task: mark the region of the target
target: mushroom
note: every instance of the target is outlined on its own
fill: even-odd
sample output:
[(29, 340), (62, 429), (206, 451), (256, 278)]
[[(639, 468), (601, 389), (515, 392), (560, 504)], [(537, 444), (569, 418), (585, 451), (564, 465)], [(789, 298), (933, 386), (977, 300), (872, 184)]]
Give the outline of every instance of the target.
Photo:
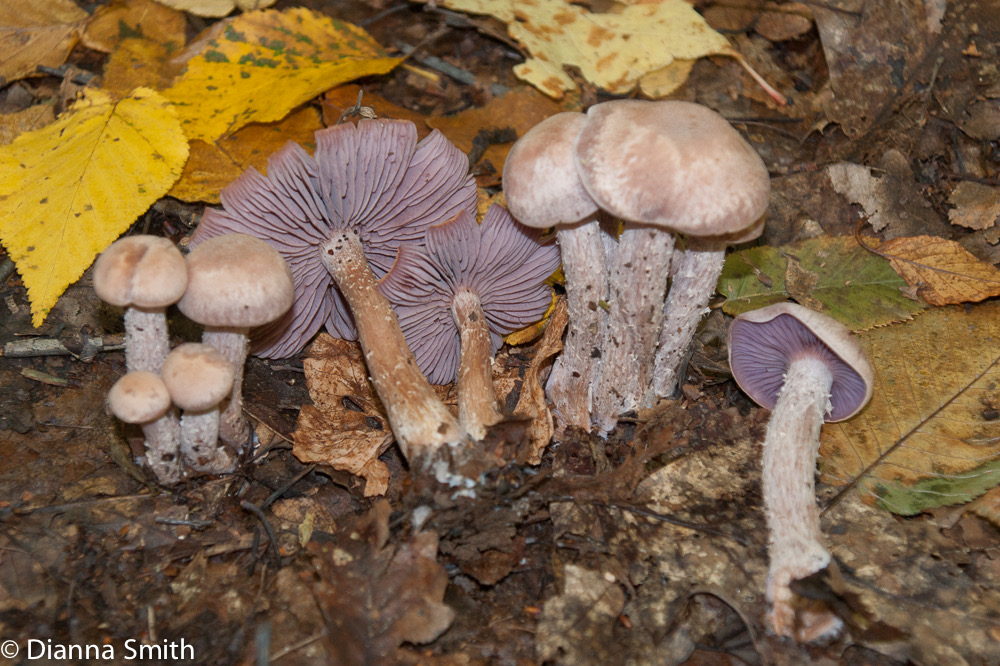
[(166, 387), (158, 374), (150, 371), (133, 371), (124, 375), (112, 386), (107, 398), (108, 408), (123, 422), (141, 425), (145, 441), (146, 461), (160, 484), (172, 485), (182, 481), (184, 477), (176, 429), (165, 416), (171, 408), (171, 399)]
[(393, 305), (403, 332), (422, 372), (435, 384), (458, 381), (458, 423), (477, 441), (485, 436), (486, 428), (502, 420), (492, 380), (491, 358), (502, 345), (502, 336), (540, 319), (551, 302), (551, 290), (544, 282), (559, 266), (559, 249), (554, 245), (541, 242), (538, 231), (520, 226), (503, 207), (495, 204), (489, 208), (481, 225), (464, 209), (447, 222), (428, 228), (424, 246), (401, 246), (395, 264), (378, 285)]
[(643, 407), (653, 407), (657, 398), (665, 398), (673, 395), (680, 380), (678, 373), (701, 318), (709, 311), (708, 305), (723, 270), (727, 247), (755, 240), (763, 231), (765, 221), (761, 218), (747, 229), (727, 236), (689, 236), (685, 250), (674, 254), (675, 271), (665, 305), (663, 325), (660, 333), (654, 365), (653, 381), (647, 389)]
[(832, 558), (824, 544), (815, 497), (814, 476), (822, 423), (843, 421), (857, 414), (871, 397), (874, 371), (851, 333), (832, 318), (792, 303), (780, 303), (739, 315), (729, 329), (729, 359), (735, 381), (755, 402), (772, 411), (763, 445), (762, 482), (766, 517), (769, 531), (769, 571), (766, 596), (770, 604), (769, 621), (776, 634), (808, 643), (837, 635), (843, 622), (825, 606), (795, 597), (790, 584), (825, 568)]
[(149, 235), (137, 235), (118, 239), (102, 252), (94, 264), (93, 283), (95, 291), (100, 298), (114, 306), (125, 307), (124, 323), (126, 335), (126, 365), (129, 371), (147, 371), (157, 373), (169, 351), (169, 340), (165, 310), (180, 299), (187, 287), (188, 277), (183, 256), (171, 240)]
[(562, 258), (569, 320), (562, 353), (557, 357), (546, 386), (546, 392), (555, 405), (557, 415), (564, 424), (587, 430), (591, 427), (592, 385), (601, 357), (601, 332), (603, 328), (604, 312), (601, 306), (608, 300), (608, 282), (605, 245), (609, 239), (599, 226), (597, 205), (584, 188), (576, 169), (574, 154), (574, 143), (588, 118), (580, 112), (563, 112), (547, 118), (523, 135), (510, 150), (503, 167), (503, 186), (506, 203), (514, 217), (524, 225), (539, 228), (555, 227)]
[(290, 270), (281, 255), (265, 242), (253, 236), (233, 233), (214, 237), (196, 246), (187, 257), (189, 281), (187, 290), (177, 306), (189, 319), (205, 326), (202, 342), (215, 348), (231, 363), (233, 370), (231, 397), (220, 418), (219, 434), (223, 441), (239, 450), (249, 441), (249, 426), (242, 414), (242, 391), (243, 369), (247, 353), (249, 328), (277, 320), (292, 306), (293, 286)]
[(219, 405), (232, 391), (235, 373), (233, 364), (215, 348), (201, 343), (184, 343), (173, 349), (164, 362), (160, 375), (173, 403), (183, 410), (180, 422), (180, 448), (186, 464), (195, 471), (219, 474), (231, 471), (235, 461), (233, 455), (225, 446), (221, 446), (218, 438), (220, 418)]
[(207, 211), (193, 238), (194, 244), (225, 231), (244, 231), (259, 235), (285, 256), (294, 274), (296, 301), (291, 312), (282, 320), (259, 331), (255, 351), (262, 356), (283, 356), (299, 351), (324, 322), (330, 334), (360, 342), (372, 380), (405, 457), (421, 467), (437, 461), (440, 447), (465, 441), (464, 432), (419, 371), (388, 301), (376, 288), (377, 278), (388, 271), (401, 244), (421, 241), (426, 227), (445, 220), (462, 210), (475, 211), (477, 196), (474, 180), (468, 173), (468, 158), (436, 131), (417, 144), (416, 127), (409, 121), (361, 120), (357, 126), (348, 123), (317, 131), (315, 159), (295, 144), (288, 144), (270, 159), (266, 179), (251, 168), (221, 194), (224, 209)]
[(585, 188), (600, 208), (626, 221), (613, 264), (609, 267), (610, 293), (607, 333), (594, 390), (594, 421), (603, 432), (612, 429), (620, 413), (638, 408), (651, 381), (654, 351), (663, 322), (664, 297), (675, 231), (695, 236), (724, 235), (743, 230), (760, 217), (768, 202), (768, 174), (759, 157), (725, 119), (706, 107), (687, 102), (620, 100), (593, 105), (576, 143), (577, 168)]

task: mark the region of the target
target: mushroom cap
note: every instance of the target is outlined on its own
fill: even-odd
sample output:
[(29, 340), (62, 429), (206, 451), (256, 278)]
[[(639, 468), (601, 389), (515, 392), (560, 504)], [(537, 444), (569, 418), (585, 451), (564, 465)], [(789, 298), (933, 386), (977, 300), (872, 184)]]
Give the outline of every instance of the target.
[(469, 172), (468, 158), (436, 130), (418, 143), (416, 128), (410, 121), (379, 119), (337, 125), (317, 132), (315, 158), (297, 144), (289, 143), (269, 158), (266, 178), (252, 167), (221, 192), (222, 209), (208, 209), (191, 240), (192, 247), (222, 233), (241, 232), (259, 236), (281, 253), (291, 267), (296, 301), (284, 317), (251, 332), (253, 354), (270, 358), (288, 357), (300, 350), (323, 325), (335, 338), (356, 339), (356, 332), (349, 308), (321, 261), (319, 247), (336, 230), (352, 230), (359, 236), (370, 265), (377, 278), (391, 269), (398, 245), (421, 241), (426, 227), (442, 222), (461, 210), (476, 211), (477, 187)]
[(150, 423), (163, 416), (171, 406), (170, 395), (160, 376), (155, 373), (147, 371), (132, 371), (121, 377), (111, 388), (107, 398), (107, 404), (116, 417), (127, 423), (138, 424)]
[(783, 384), (786, 370), (793, 359), (804, 354), (811, 354), (827, 362), (833, 376), (830, 401), (832, 406), (825, 420), (831, 422), (846, 420), (861, 410), (871, 397), (874, 378), (872, 367), (851, 332), (829, 316), (790, 302), (783, 302), (741, 314), (734, 321), (729, 330), (729, 356), (732, 373), (739, 386), (750, 398), (767, 409), (773, 409)]
[(560, 224), (575, 223), (596, 212), (598, 207), (585, 188), (576, 169), (574, 150), (576, 140), (587, 121), (587, 116), (579, 112), (562, 112), (549, 117), (533, 127), (515, 142), (505, 161), (503, 169), (503, 188), (506, 203), (512, 215), (521, 223), (531, 227), (544, 228)]
[(379, 284), (379, 289), (392, 304), (407, 342), (421, 370), (432, 384), (455, 381), (460, 359), (460, 336), (451, 311), (452, 299), (459, 289), (470, 290), (478, 296), (490, 330), (493, 354), (502, 346), (502, 336), (541, 319), (551, 302), (551, 289), (544, 281), (560, 266), (559, 248), (552, 243), (541, 242), (540, 232), (517, 223), (504, 207), (494, 204), (487, 212), (481, 225), (477, 224), (473, 216), (464, 210), (446, 222), (427, 229), (424, 247), (409, 245), (401, 247), (395, 263)]
[(292, 275), (284, 259), (274, 248), (259, 238), (245, 234), (234, 233), (218, 236), (198, 245), (187, 257), (189, 278), (188, 287), (177, 307), (190, 319), (205, 326), (247, 328), (271, 322), (283, 315), (291, 306), (294, 297)]
[(617, 100), (594, 105), (587, 111), (587, 121), (577, 139), (576, 156), (579, 174), (586, 189), (601, 208), (628, 221), (662, 226), (677, 232), (703, 236), (730, 234), (745, 229), (764, 214), (769, 202), (770, 183), (767, 169), (755, 151), (721, 115), (701, 105), (678, 101)]
[(176, 347), (167, 355), (161, 370), (162, 379), (174, 404), (184, 410), (203, 411), (216, 406), (231, 393), (234, 380), (234, 370), (232, 364), (219, 352), (211, 346), (200, 343), (185, 343)]
[(160, 308), (174, 304), (181, 298), (187, 286), (188, 277), (183, 255), (170, 239), (147, 235), (137, 235), (118, 239), (102, 252), (96, 260), (93, 273), (93, 285), (98, 296), (106, 302), (119, 307), (130, 306), (145, 308)]

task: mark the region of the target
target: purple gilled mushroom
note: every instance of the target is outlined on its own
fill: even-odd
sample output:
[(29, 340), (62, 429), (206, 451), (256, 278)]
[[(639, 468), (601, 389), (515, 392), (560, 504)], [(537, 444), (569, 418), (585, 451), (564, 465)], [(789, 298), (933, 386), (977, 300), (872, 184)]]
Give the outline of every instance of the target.
[(462, 210), (475, 211), (477, 194), (466, 156), (436, 131), (418, 143), (413, 122), (381, 120), (360, 120), (357, 126), (344, 124), (316, 132), (316, 157), (310, 157), (300, 146), (290, 143), (269, 159), (267, 178), (252, 168), (221, 193), (223, 208), (208, 211), (194, 235), (193, 243), (227, 232), (244, 232), (263, 238), (282, 254), (292, 269), (296, 301), (286, 318), (256, 330), (254, 352), (265, 357), (282, 357), (298, 352), (323, 324), (333, 336), (359, 340), (374, 387), (385, 407), (396, 439), (410, 464), (431, 465), (440, 446), (458, 444), (465, 434), (419, 371), (388, 301), (376, 288), (377, 277), (389, 271), (399, 245), (422, 240), (427, 227), (443, 221)]
[(490, 206), (481, 225), (464, 210), (447, 222), (427, 229), (424, 247), (410, 245), (401, 247), (395, 264), (378, 286), (393, 304), (402, 329), (422, 371), (434, 383), (454, 382), (457, 373), (459, 422), (474, 439), (482, 439), (488, 427), (501, 419), (492, 381), (491, 358), (502, 344), (502, 336), (540, 319), (551, 302), (551, 289), (543, 282), (559, 267), (559, 249), (553, 244), (540, 242), (539, 232), (519, 225), (501, 205)]
[(795, 597), (790, 584), (825, 568), (832, 559), (824, 544), (815, 497), (814, 476), (822, 423), (846, 420), (859, 412), (872, 395), (873, 369), (850, 332), (832, 318), (792, 303), (780, 303), (739, 315), (729, 330), (729, 356), (734, 379), (755, 402), (772, 411), (763, 446), (762, 483), (769, 538), (769, 571), (766, 596), (770, 604), (769, 621), (776, 634), (807, 643), (836, 636), (842, 626), (842, 621), (821, 603)]

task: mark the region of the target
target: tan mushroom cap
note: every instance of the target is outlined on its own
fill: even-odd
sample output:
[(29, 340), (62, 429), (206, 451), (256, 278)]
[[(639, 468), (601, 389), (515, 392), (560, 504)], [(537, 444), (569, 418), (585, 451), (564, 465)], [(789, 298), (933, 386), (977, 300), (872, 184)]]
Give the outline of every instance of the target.
[(827, 315), (791, 302), (783, 302), (740, 314), (729, 329), (729, 350), (730, 364), (734, 379), (743, 391), (762, 407), (773, 409), (788, 366), (795, 357), (804, 354), (816, 355), (827, 362), (833, 376), (830, 401), (831, 408), (825, 420), (831, 422), (846, 420), (858, 413), (872, 397), (875, 372), (854, 335), (844, 326)]
[(188, 287), (177, 307), (190, 319), (205, 326), (243, 328), (259, 326), (277, 319), (291, 307), (295, 295), (291, 271), (282, 256), (266, 242), (256, 237), (245, 234), (223, 234), (199, 244), (187, 257), (188, 275)]
[(574, 153), (575, 140), (588, 120), (585, 114), (577, 112), (564, 112), (553, 115), (533, 127), (514, 144), (505, 161), (503, 171), (503, 188), (507, 207), (516, 219), (527, 227), (544, 228), (560, 224), (575, 223), (596, 212), (598, 207), (584, 188), (576, 169)]
[(96, 294), (106, 302), (119, 307), (130, 306), (145, 308), (159, 308), (174, 304), (181, 298), (187, 286), (187, 268), (182, 254), (170, 239), (147, 235), (138, 235), (118, 239), (100, 254), (95, 263), (93, 274), (93, 282)]
[(760, 157), (735, 129), (719, 114), (701, 105), (678, 101), (617, 100), (594, 105), (587, 111), (587, 121), (577, 140), (576, 155), (579, 174), (586, 189), (601, 208), (628, 221), (658, 225), (677, 232), (701, 236), (725, 235), (743, 230), (764, 214), (769, 202), (770, 182), (767, 170)]
[(216, 406), (231, 393), (234, 380), (234, 372), (232, 364), (219, 352), (211, 346), (200, 343), (185, 343), (175, 348), (166, 358), (161, 371), (162, 379), (174, 403), (181, 409), (195, 411), (202, 411)]
[(133, 371), (123, 376), (115, 383), (109, 392), (107, 400), (108, 405), (115, 416), (126, 423), (143, 424), (152, 422), (164, 415), (171, 406), (170, 395), (160, 376), (152, 372), (144, 371)]

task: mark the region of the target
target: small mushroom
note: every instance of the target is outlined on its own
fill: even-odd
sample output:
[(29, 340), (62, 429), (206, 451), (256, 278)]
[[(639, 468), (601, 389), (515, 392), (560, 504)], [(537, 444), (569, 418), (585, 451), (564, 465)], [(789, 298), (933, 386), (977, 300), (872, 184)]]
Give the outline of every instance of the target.
[(490, 206), (481, 225), (464, 210), (447, 222), (428, 228), (424, 246), (401, 246), (394, 266), (379, 284), (379, 289), (390, 299), (399, 319), (400, 325), (421, 370), (435, 384), (458, 380), (458, 412), (460, 425), (477, 441), (485, 436), (486, 428), (502, 420), (492, 380), (491, 358), (502, 345), (502, 336), (540, 319), (551, 302), (551, 290), (544, 282), (559, 266), (559, 251), (555, 245), (542, 242), (537, 231), (520, 226), (501, 205)]
[(93, 274), (94, 289), (99, 297), (112, 305), (127, 308), (124, 317), (126, 336), (126, 365), (129, 371), (141, 370), (158, 373), (170, 349), (165, 309), (179, 300), (187, 287), (188, 277), (183, 255), (169, 239), (148, 235), (137, 235), (118, 239), (102, 252), (95, 263)]
[(183, 480), (184, 476), (176, 430), (165, 417), (171, 407), (171, 399), (166, 387), (158, 374), (148, 371), (132, 371), (121, 377), (112, 387), (108, 394), (107, 403), (111, 412), (123, 422), (141, 425), (145, 441), (146, 461), (160, 484), (173, 485)]
[(183, 410), (180, 422), (180, 448), (187, 466), (196, 471), (217, 474), (225, 473), (232, 470), (235, 460), (231, 452), (219, 443), (220, 403), (231, 394), (234, 380), (234, 368), (231, 362), (214, 348), (208, 345), (199, 343), (184, 343), (173, 349), (164, 362), (161, 373), (162, 379), (174, 404)]
[(592, 386), (601, 359), (602, 335), (605, 316), (601, 306), (608, 300), (608, 277), (604, 245), (611, 239), (600, 229), (597, 205), (584, 188), (576, 169), (574, 154), (575, 142), (588, 117), (578, 112), (564, 112), (552, 116), (533, 127), (513, 145), (504, 163), (503, 184), (506, 203), (514, 217), (524, 225), (539, 228), (555, 227), (562, 260), (569, 320), (562, 353), (557, 357), (546, 386), (546, 392), (555, 405), (557, 416), (565, 424), (587, 430), (591, 428)]
[(177, 306), (186, 317), (206, 327), (202, 341), (218, 350), (232, 365), (234, 374), (230, 400), (220, 418), (219, 433), (222, 440), (239, 451), (250, 440), (249, 426), (242, 414), (242, 391), (243, 369), (247, 354), (249, 329), (278, 319), (292, 306), (293, 286), (290, 270), (281, 255), (261, 239), (244, 234), (225, 234), (203, 242), (193, 249), (187, 257), (189, 281), (187, 290)]
[(674, 232), (698, 236), (731, 234), (745, 229), (762, 214), (768, 203), (768, 173), (754, 151), (721, 115), (701, 105), (677, 101), (616, 100), (592, 106), (576, 144), (577, 165), (584, 186), (597, 204), (604, 210), (626, 221), (613, 264), (609, 267), (610, 293), (607, 333), (594, 391), (594, 423), (603, 431), (610, 431), (620, 413), (638, 408), (652, 380), (655, 349), (663, 323), (663, 310)]
[(824, 605), (795, 596), (790, 584), (825, 568), (832, 560), (823, 540), (815, 497), (814, 477), (822, 423), (846, 420), (858, 413), (872, 396), (873, 370), (851, 333), (832, 318), (792, 303), (780, 303), (739, 315), (729, 329), (729, 359), (735, 381), (755, 402), (772, 411), (763, 446), (762, 483), (768, 529), (770, 565), (766, 591), (770, 608), (768, 619), (776, 634), (809, 643), (836, 636), (843, 622)]

